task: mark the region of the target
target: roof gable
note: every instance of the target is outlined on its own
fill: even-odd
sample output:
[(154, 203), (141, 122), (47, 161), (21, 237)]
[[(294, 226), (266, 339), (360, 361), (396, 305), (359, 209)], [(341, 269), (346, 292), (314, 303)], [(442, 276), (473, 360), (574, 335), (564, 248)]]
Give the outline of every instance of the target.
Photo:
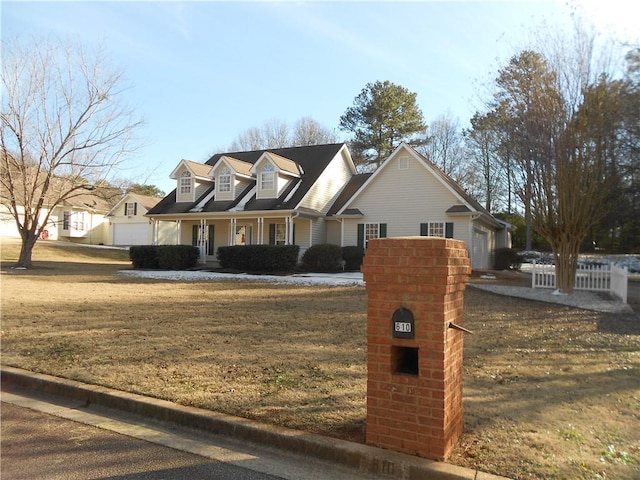
[(272, 151), (265, 151), (255, 163), (251, 169), (252, 174), (256, 174), (261, 165), (265, 162), (268, 162), (275, 166), (278, 171), (283, 174), (298, 177), (304, 172), (296, 162), (277, 154)]
[(176, 168), (171, 172), (170, 177), (172, 179), (178, 179), (178, 172), (185, 168), (195, 177), (201, 179), (211, 181), (211, 174), (212, 166), (210, 165), (198, 163), (190, 160), (182, 159)]
[(105, 216), (113, 216), (118, 207), (124, 203), (129, 203), (133, 201), (139, 204), (143, 207), (148, 211), (160, 202), (163, 198), (158, 197), (143, 195), (130, 192), (124, 195), (108, 212)]
[(69, 207), (93, 212), (107, 212), (110, 208), (109, 202), (105, 199), (93, 194), (88, 193), (84, 194), (73, 195), (61, 201), (58, 205), (61, 208)]
[(405, 154), (409, 155), (421, 165), (446, 189), (458, 200), (457, 204), (463, 205), (471, 212), (488, 213), (455, 182), (438, 168), (431, 162), (406, 143), (401, 143), (371, 176), (366, 179), (347, 201), (337, 210), (336, 215), (340, 215), (350, 208), (352, 203), (385, 171), (395, 158)]
[(214, 171), (221, 167), (224, 164), (228, 166), (235, 174), (247, 177), (252, 177), (251, 169), (253, 166), (251, 163), (240, 160), (227, 155), (222, 155), (216, 164), (212, 166), (212, 171)]

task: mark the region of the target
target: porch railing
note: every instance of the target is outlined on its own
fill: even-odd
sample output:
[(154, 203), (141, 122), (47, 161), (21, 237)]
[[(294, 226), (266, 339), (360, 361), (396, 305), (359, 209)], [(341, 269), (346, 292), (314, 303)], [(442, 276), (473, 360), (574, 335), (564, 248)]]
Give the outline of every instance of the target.
[[(593, 291), (599, 291), (608, 292), (617, 296), (625, 303), (627, 302), (628, 274), (627, 269), (608, 264), (602, 265), (591, 265), (579, 264), (576, 273), (574, 287), (575, 290)], [(556, 288), (556, 282), (555, 265), (542, 263), (537, 263), (534, 261), (532, 265), (532, 288)]]

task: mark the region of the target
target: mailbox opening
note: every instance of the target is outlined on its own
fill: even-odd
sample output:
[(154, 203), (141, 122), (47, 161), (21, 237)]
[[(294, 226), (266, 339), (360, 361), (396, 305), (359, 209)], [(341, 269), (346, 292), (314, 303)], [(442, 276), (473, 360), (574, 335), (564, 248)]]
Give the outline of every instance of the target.
[(410, 347), (400, 347), (396, 346), (392, 348), (392, 357), (393, 373), (404, 374), (417, 375), (419, 374), (418, 359), (418, 348)]

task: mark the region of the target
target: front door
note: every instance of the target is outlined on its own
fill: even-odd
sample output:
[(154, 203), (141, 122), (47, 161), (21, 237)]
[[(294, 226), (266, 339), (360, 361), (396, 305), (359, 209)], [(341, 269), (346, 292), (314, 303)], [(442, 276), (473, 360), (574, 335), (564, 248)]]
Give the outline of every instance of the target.
[(192, 245), (195, 246), (200, 247), (201, 251), (206, 244), (206, 254), (209, 256), (213, 256), (215, 253), (214, 238), (215, 230), (214, 225), (208, 225), (207, 231), (207, 235), (205, 236), (202, 228), (198, 225), (192, 225)]
[(251, 225), (240, 225), (236, 227), (235, 245), (248, 245), (252, 244), (252, 229)]

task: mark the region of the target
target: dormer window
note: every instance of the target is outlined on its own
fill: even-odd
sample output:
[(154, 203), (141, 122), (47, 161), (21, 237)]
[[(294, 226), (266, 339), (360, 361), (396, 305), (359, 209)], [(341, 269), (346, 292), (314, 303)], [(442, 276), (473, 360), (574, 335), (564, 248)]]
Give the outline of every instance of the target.
[(218, 178), (218, 192), (231, 192), (231, 170), (227, 167), (223, 167), (220, 171)]
[(275, 187), (275, 170), (272, 164), (266, 164), (262, 169), (260, 173), (260, 190), (273, 190)]
[(191, 174), (187, 171), (185, 171), (181, 174), (180, 179), (180, 186), (179, 184), (180, 190), (180, 194), (190, 194), (192, 191), (192, 181)]

